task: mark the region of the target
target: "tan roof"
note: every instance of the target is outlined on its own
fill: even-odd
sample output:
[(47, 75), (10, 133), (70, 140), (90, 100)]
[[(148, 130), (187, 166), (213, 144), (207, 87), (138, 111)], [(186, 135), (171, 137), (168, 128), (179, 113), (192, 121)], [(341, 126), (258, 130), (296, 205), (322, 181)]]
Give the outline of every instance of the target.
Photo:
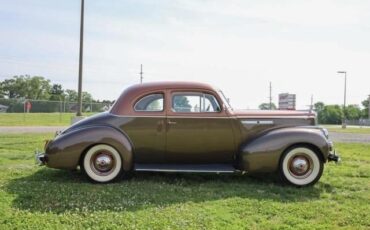
[(123, 91), (110, 111), (114, 114), (127, 114), (131, 112), (131, 108), (126, 108), (130, 103), (134, 103), (137, 97), (141, 96), (147, 92), (152, 92), (169, 89), (174, 89), (189, 90), (194, 89), (203, 90), (214, 91), (214, 89), (211, 85), (204, 83), (197, 82), (177, 81), (167, 81), (163, 82), (152, 82), (132, 85)]

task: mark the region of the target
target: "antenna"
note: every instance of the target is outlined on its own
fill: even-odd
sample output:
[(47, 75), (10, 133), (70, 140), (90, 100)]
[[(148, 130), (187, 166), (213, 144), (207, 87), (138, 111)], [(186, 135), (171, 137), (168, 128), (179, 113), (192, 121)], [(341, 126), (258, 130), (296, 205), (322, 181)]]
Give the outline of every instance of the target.
[(143, 81), (143, 66), (141, 63), (140, 74), (140, 82), (142, 85)]

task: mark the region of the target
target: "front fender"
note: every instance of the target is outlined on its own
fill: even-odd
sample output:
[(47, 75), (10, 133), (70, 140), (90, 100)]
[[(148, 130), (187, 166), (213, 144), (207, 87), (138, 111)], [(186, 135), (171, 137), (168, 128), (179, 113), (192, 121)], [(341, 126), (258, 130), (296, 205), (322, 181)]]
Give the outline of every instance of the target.
[(247, 141), (240, 146), (240, 150), (238, 158), (239, 168), (249, 172), (272, 172), (277, 170), (282, 153), (291, 146), (299, 144), (309, 145), (319, 151), (324, 162), (326, 162), (329, 151), (329, 142), (325, 137), (320, 129), (301, 127), (293, 127), (289, 128), (281, 128), (270, 131), (250, 141)]
[(98, 126), (86, 126), (57, 136), (53, 141), (50, 141), (46, 147), (45, 152), (47, 156), (47, 166), (52, 168), (67, 169), (75, 169), (78, 165), (82, 154), (90, 147), (97, 144), (107, 144), (115, 148), (121, 155), (123, 162), (123, 169), (128, 171), (132, 169), (133, 165), (133, 152), (132, 154), (133, 147), (127, 136), (122, 132), (112, 127), (100, 125)]

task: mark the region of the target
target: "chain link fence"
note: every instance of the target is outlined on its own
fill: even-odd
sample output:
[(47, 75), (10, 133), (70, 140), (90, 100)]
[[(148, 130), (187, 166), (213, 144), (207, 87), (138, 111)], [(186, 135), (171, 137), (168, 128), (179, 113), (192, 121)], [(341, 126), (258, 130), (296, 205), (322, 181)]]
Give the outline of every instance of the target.
[(370, 126), (370, 119), (360, 119), (358, 120), (346, 120), (346, 124), (348, 125), (357, 126)]
[[(0, 99), (0, 113), (76, 113), (78, 107), (78, 103), (74, 101), (56, 101), (40, 100), (18, 99)], [(86, 102), (82, 102), (82, 112), (87, 113), (94, 113), (101, 112), (109, 110), (111, 105), (108, 103)]]

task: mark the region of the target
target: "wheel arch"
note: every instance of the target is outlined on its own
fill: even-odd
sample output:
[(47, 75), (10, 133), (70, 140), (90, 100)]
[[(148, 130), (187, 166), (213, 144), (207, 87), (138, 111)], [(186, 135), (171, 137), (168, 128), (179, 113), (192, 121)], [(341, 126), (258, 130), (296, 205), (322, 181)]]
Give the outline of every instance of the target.
[(133, 144), (125, 133), (110, 126), (99, 125), (95, 126), (80, 127), (82, 128), (60, 135), (47, 146), (46, 153), (48, 156), (48, 166), (52, 168), (69, 169), (74, 169), (80, 164), (83, 157), (89, 149), (98, 144), (106, 144), (116, 149), (119, 153), (122, 159), (122, 166), (125, 171), (130, 171), (133, 167)]
[(324, 163), (326, 162), (325, 159), (324, 155), (322, 151), (318, 146), (312, 143), (306, 142), (298, 142), (300, 143), (296, 143), (292, 144), (286, 148), (280, 156), (280, 161), (284, 153), (288, 152), (291, 149), (298, 147), (306, 147), (314, 151), (318, 156), (320, 160)]
[(273, 172), (277, 170), (280, 162), (281, 157), (286, 150), (294, 146), (301, 145), (309, 146), (313, 150), (318, 153), (320, 159), (323, 163), (326, 162), (327, 156), (329, 152), (329, 146), (327, 141), (320, 130), (303, 127), (291, 127), (287, 128), (280, 128), (265, 133), (251, 140), (246, 141), (240, 145), (239, 155), (237, 157), (237, 168), (250, 172)]

